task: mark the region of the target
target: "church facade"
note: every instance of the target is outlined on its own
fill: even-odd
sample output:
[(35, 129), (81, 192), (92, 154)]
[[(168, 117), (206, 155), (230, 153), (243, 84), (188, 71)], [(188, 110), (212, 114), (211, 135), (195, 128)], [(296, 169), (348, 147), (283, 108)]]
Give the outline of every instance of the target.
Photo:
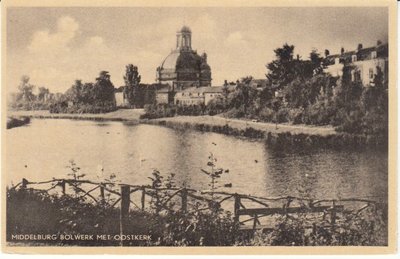
[(179, 91), (191, 87), (211, 86), (211, 69), (207, 62), (207, 54), (198, 55), (196, 51), (191, 48), (191, 37), (192, 33), (189, 27), (183, 26), (181, 30), (177, 32), (176, 49), (171, 52), (163, 61), (156, 71), (157, 82), (160, 84), (168, 84), (170, 87), (169, 91)]

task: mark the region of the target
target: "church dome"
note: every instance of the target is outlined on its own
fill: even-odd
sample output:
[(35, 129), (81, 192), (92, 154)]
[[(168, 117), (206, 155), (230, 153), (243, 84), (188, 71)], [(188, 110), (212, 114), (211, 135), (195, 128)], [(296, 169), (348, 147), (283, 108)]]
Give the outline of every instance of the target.
[(197, 53), (190, 51), (192, 52), (181, 52), (177, 60), (176, 64), (176, 68), (179, 69), (189, 69), (198, 70), (200, 65), (201, 59), (201, 58)]
[(173, 51), (165, 58), (161, 65), (161, 68), (164, 69), (170, 69), (175, 70), (176, 68), (177, 61), (179, 57), (180, 53), (177, 51)]
[(203, 63), (200, 56), (196, 53), (192, 51), (173, 51), (165, 58), (160, 67), (163, 70), (167, 70), (186, 69), (193, 69), (198, 70), (202, 64), (207, 66), (209, 65)]
[(207, 86), (211, 84), (211, 71), (210, 67), (207, 63), (207, 56), (205, 53), (201, 56), (191, 48), (191, 31), (189, 27), (183, 26), (180, 31), (177, 32), (176, 45), (176, 49), (174, 50), (165, 58), (157, 69), (157, 81), (160, 83), (166, 83), (173, 87), (177, 87), (177, 89), (182, 89), (189, 86)]

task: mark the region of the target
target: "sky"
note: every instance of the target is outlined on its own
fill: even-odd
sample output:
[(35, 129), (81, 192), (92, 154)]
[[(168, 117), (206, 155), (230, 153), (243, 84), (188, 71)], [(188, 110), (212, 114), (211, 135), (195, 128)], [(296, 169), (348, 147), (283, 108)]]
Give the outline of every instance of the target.
[(78, 78), (85, 82), (93, 82), (101, 70), (109, 71), (114, 86), (118, 87), (124, 84), (123, 77), (126, 64), (134, 64), (138, 67), (143, 83), (154, 83), (156, 78), (156, 69), (176, 45), (176, 33), (184, 24), (192, 29), (192, 48), (200, 53), (207, 52), (208, 62), (212, 70), (212, 85), (221, 85), (225, 80), (234, 81), (239, 78), (250, 75), (256, 78), (264, 78), (267, 71), (265, 65), (275, 59), (273, 50), (287, 43), (295, 45), (295, 53), (306, 59), (314, 48), (321, 53), (328, 48), (331, 54), (339, 53), (342, 46), (347, 50), (354, 50), (360, 42), (365, 47), (374, 46), (378, 40), (388, 42), (388, 8), (372, 7), (314, 7), (239, 7), (223, 8), (219, 7), (197, 8), (164, 7), (160, 8), (148, 7), (15, 7), (7, 9), (6, 83), (8, 91), (15, 91), (22, 75), (28, 75), (33, 85), (47, 87), (53, 92), (65, 92)]

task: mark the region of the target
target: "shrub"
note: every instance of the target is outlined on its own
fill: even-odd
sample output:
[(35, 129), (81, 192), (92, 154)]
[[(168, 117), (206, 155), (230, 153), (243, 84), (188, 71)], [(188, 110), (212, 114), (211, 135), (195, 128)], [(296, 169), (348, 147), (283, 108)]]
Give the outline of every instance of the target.
[(289, 121), (288, 117), (289, 111), (291, 109), (287, 108), (282, 108), (278, 110), (275, 116), (274, 121), (274, 122), (283, 123), (287, 122)]
[(304, 110), (303, 108), (293, 108), (295, 109), (290, 109), (288, 112), (288, 121), (294, 124), (298, 124), (302, 123), (303, 116)]
[(274, 116), (274, 111), (271, 109), (267, 107), (263, 107), (259, 113), (259, 116), (261, 120), (269, 122), (273, 120)]

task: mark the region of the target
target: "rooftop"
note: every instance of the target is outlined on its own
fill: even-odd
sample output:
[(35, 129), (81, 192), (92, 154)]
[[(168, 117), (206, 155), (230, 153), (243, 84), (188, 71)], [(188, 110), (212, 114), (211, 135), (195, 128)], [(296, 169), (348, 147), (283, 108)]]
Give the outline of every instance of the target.
[(345, 63), (350, 62), (352, 61), (352, 57), (353, 55), (357, 55), (357, 61), (369, 60), (373, 58), (372, 57), (371, 53), (376, 50), (376, 58), (384, 58), (388, 57), (388, 44), (386, 43), (387, 44), (382, 44), (375, 46), (364, 48), (362, 48), (358, 50), (347, 51), (342, 54), (335, 54), (327, 56), (326, 58), (328, 62), (328, 65), (331, 65), (335, 63), (335, 59), (338, 58), (340, 59), (340, 63)]

